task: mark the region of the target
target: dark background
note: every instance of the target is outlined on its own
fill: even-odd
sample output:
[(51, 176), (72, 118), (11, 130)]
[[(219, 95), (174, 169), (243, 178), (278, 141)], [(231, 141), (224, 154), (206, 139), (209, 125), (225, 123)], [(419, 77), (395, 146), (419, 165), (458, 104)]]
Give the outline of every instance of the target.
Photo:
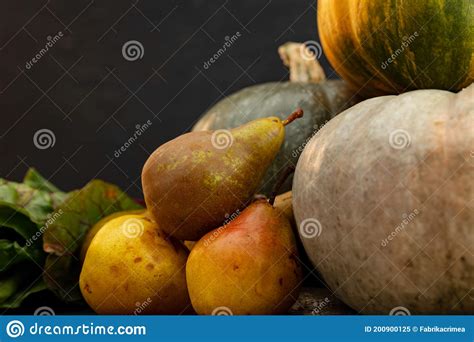
[[(288, 79), (288, 71), (282, 64), (277, 52), (278, 46), (288, 41), (304, 42), (317, 39), (316, 2), (307, 0), (183, 1), (124, 1), (118, 0), (96, 1), (60, 1), (8, 0), (0, 4), (0, 156), (0, 177), (20, 181), (29, 166), (33, 166), (60, 188), (67, 190), (81, 187), (94, 177), (115, 183), (134, 196), (141, 196), (140, 175), (143, 163), (156, 147), (190, 129), (203, 112), (222, 98), (244, 87), (258, 83)], [(138, 40), (144, 47), (144, 57), (133, 62), (125, 60), (122, 54), (122, 45), (129, 40)], [(34, 133), (43, 127), (53, 131), (56, 141), (53, 147), (39, 150), (33, 143)], [(135, 132), (137, 124), (143, 124), (149, 119), (153, 124), (136, 142), (117, 158), (114, 154)], [(226, 36), (233, 36), (238, 31), (242, 36), (207, 70), (202, 65), (223, 46)], [(60, 30), (64, 36), (29, 70), (25, 66), (45, 45), (49, 36), (55, 36)], [(330, 79), (336, 77), (323, 55), (320, 60)]]

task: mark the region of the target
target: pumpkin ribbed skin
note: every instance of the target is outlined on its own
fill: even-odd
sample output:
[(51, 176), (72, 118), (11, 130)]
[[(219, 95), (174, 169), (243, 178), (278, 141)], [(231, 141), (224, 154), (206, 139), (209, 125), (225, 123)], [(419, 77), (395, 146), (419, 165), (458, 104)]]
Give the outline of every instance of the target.
[(474, 188), (474, 155), (472, 151), (474, 144), (474, 84), (456, 94), (440, 90), (418, 90), (395, 96), (376, 97), (357, 104), (334, 118), (311, 139), (298, 161), (293, 184), (293, 209), (304, 247), (310, 259), (335, 295), (357, 311), (370, 314), (388, 314), (391, 310), (400, 306), (407, 308), (412, 314), (474, 313), (472, 290), (474, 282), (474, 212), (473, 208)]
[[(258, 192), (269, 195), (280, 174), (289, 165), (295, 165), (306, 142), (320, 127), (337, 114), (354, 104), (355, 100), (346, 82), (339, 80), (332, 80), (319, 83), (281, 82), (273, 82), (247, 87), (223, 99), (206, 112), (193, 128), (193, 131), (228, 129), (234, 128), (253, 120), (265, 117), (274, 116), (284, 119), (297, 108), (302, 108), (305, 115), (285, 128), (285, 141), (280, 151), (268, 171)], [(280, 193), (291, 190), (291, 176), (280, 189)]]
[[(459, 90), (474, 82), (474, 2), (470, 0), (428, 0), (408, 1), (396, 0), (390, 1), (368, 0), (364, 1), (342, 0), (318, 0), (318, 24), (319, 34), (326, 56), (339, 75), (349, 82), (367, 96), (402, 93), (407, 90), (429, 88), (451, 90)], [(396, 55), (392, 62), (387, 61), (392, 54)]]

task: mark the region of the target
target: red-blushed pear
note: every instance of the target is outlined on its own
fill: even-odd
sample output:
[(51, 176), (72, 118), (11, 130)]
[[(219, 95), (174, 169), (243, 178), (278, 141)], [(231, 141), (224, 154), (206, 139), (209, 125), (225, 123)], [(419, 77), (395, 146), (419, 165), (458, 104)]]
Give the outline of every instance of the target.
[(194, 245), (187, 262), (186, 269), (187, 284), (192, 304), (197, 313), (205, 315), (214, 314), (257, 315), (286, 313), (297, 298), (302, 277), (294, 235), (288, 218), (265, 199), (258, 199), (243, 210), (241, 214), (229, 223), (208, 233)]
[(148, 210), (166, 233), (180, 240), (197, 240), (206, 233), (222, 224), (226, 215), (244, 207), (254, 194), (270, 165), (279, 151), (285, 136), (285, 125), (302, 116), (304, 112), (300, 109), (292, 113), (285, 121), (275, 117), (259, 119), (230, 130), (203, 131), (187, 133), (159, 147), (149, 158), (145, 164), (142, 173), (142, 182), (144, 195)]

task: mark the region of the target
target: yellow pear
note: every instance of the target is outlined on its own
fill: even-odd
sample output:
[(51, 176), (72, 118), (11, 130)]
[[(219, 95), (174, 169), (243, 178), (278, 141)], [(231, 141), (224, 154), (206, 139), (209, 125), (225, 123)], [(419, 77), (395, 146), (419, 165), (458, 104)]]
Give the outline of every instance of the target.
[(97, 233), (91, 242), (84, 261), (79, 281), (80, 289), (86, 301), (95, 312), (102, 314), (180, 314), (186, 312), (190, 307), (190, 303), (186, 285), (185, 266), (188, 254), (187, 250), (179, 241), (167, 237), (151, 219), (144, 215), (134, 215), (118, 216), (105, 224)]
[(139, 214), (143, 214), (147, 211), (144, 209), (140, 209), (138, 210), (120, 211), (109, 215), (99, 220), (87, 233), (82, 244), (80, 255), (80, 258), (83, 263), (87, 251), (92, 240), (100, 229), (108, 222), (113, 219), (124, 215)]

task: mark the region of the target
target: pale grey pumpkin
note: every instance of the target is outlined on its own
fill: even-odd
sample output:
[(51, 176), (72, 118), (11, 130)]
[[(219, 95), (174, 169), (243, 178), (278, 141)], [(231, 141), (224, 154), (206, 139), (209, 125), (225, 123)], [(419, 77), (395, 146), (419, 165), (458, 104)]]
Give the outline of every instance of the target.
[(370, 99), (360, 103), (338, 115), (322, 128), (306, 147), (299, 159), (293, 185), (293, 207), (296, 220), (306, 252), (314, 265), (337, 296), (358, 312), (384, 314), (409, 311), (413, 314), (458, 313), (474, 313), (474, 307), (474, 84), (458, 93), (438, 90), (419, 90), (395, 96), (387, 96)]

